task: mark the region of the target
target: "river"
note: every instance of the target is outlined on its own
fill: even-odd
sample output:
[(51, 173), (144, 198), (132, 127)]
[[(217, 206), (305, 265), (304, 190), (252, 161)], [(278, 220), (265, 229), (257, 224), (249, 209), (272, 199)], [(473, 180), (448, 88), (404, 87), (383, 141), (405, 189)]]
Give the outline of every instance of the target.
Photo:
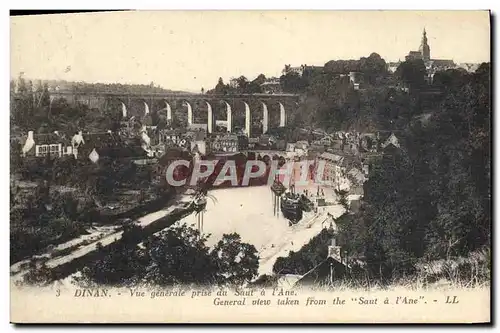
[[(327, 212), (336, 217), (340, 216), (345, 210), (339, 205), (334, 205), (323, 209), (317, 213), (304, 213), (303, 219), (295, 225), (289, 226), (288, 220), (283, 217), (280, 211), (277, 217), (273, 211), (272, 195), (269, 186), (258, 186), (256, 187), (248, 187), (217, 189), (209, 192), (209, 196), (213, 197), (213, 201), (209, 197), (204, 215), (203, 234), (209, 234), (207, 245), (212, 246), (216, 244), (224, 234), (236, 232), (241, 236), (242, 241), (254, 245), (259, 253), (260, 261), (259, 274), (271, 274), (274, 261), (280, 256), (287, 256), (289, 251), (297, 251), (326, 226), (323, 222), (327, 219)], [(193, 214), (176, 223), (184, 223), (196, 227), (197, 217)]]
[[(206, 209), (204, 213), (204, 222), (202, 232), (208, 236), (207, 245), (212, 247), (221, 239), (223, 235), (235, 232), (239, 234), (243, 242), (250, 243), (256, 247), (259, 257), (259, 275), (266, 274), (272, 274), (272, 267), (278, 257), (288, 255), (289, 251), (297, 251), (324, 228), (329, 226), (331, 219), (327, 218), (327, 213), (332, 214), (334, 218), (340, 216), (345, 210), (339, 205), (334, 205), (320, 209), (317, 213), (304, 213), (303, 219), (295, 225), (289, 226), (288, 220), (284, 218), (278, 208), (278, 213), (274, 214), (273, 207), (272, 194), (269, 186), (257, 186), (253, 187), (243, 187), (218, 189), (210, 191)], [(46, 263), (47, 267), (53, 267), (68, 263), (95, 250), (97, 242), (106, 245), (121, 238), (121, 231), (107, 230), (99, 240), (95, 240), (89, 244), (82, 244), (69, 254), (51, 258)], [(172, 205), (156, 212), (148, 214), (138, 219), (139, 224), (144, 228), (174, 209), (176, 205)], [(191, 214), (173, 224), (186, 224), (196, 227), (197, 221), (197, 215)], [(11, 274), (15, 274), (20, 279), (25, 272), (21, 265), (28, 261), (23, 261), (11, 266)], [(54, 250), (61, 250), (82, 241), (84, 236), (67, 244), (61, 244)], [(329, 190), (325, 189), (325, 197), (333, 202), (333, 197)], [(185, 196), (178, 200), (181, 202), (189, 199)], [(297, 189), (298, 193), (302, 191), (301, 187)], [(308, 191), (315, 191), (312, 187)]]

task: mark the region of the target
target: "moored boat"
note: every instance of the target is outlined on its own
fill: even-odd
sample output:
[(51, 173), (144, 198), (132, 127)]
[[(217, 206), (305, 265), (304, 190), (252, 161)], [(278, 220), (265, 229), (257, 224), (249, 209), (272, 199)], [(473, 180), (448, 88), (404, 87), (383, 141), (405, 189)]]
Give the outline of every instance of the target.
[(291, 224), (295, 224), (299, 222), (303, 216), (303, 210), (300, 197), (299, 195), (291, 193), (285, 193), (282, 197), (280, 206), (283, 216), (289, 220)]

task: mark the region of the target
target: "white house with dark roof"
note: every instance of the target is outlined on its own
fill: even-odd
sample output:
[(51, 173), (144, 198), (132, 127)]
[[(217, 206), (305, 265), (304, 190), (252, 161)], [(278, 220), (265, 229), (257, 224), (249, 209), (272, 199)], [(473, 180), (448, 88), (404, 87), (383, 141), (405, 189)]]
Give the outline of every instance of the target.
[(74, 150), (70, 141), (65, 136), (58, 133), (49, 133), (39, 134), (29, 131), (25, 139), (21, 141), (22, 149), (22, 153), (23, 157), (43, 157), (49, 155), (53, 157), (60, 157), (70, 155), (74, 155)]
[(233, 152), (235, 153), (239, 151), (239, 143), (238, 136), (234, 134), (226, 134), (222, 135), (216, 136), (210, 144), (210, 147), (211, 151), (218, 152)]

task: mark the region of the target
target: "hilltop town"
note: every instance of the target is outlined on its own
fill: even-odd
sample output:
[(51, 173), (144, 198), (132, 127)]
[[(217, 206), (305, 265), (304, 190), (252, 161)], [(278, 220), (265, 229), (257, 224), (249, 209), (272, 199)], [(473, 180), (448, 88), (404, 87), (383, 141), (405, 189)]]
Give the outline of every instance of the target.
[[(376, 280), (392, 281), (417, 271), (423, 274), (422, 263), (470, 257), (474, 253), (484, 254), (479, 264), (486, 265), (490, 241), (490, 98), (490, 64), (455, 64), (453, 60), (432, 58), (425, 29), (417, 52), (410, 49), (403, 62), (386, 62), (377, 52), (355, 60), (333, 60), (321, 65), (284, 66), (281, 77), (267, 77), (262, 74), (250, 81), (244, 76), (236, 77), (226, 84), (221, 77), (212, 88), (201, 88), (198, 94), (168, 90), (154, 85), (109, 85), (48, 81), (32, 82), (21, 75), (11, 82), (11, 270), (31, 282), (44, 279), (31, 268), (41, 269), (53, 279), (70, 275), (74, 266), (88, 267), (86, 281), (119, 283), (148, 278), (147, 270), (127, 268), (121, 277), (100, 275), (99, 270), (115, 260), (113, 256), (139, 263), (143, 252), (135, 246), (150, 236), (155, 240), (143, 246), (164, 246), (161, 232), (180, 238), (188, 232), (190, 242), (187, 246), (208, 262), (227, 246), (237, 246), (252, 264), (247, 268), (232, 263), (226, 269), (232, 273), (206, 270), (202, 275), (178, 273), (175, 278), (157, 273), (154, 282), (168, 284), (180, 281), (205, 282), (216, 276), (225, 283), (282, 283), (291, 279), (294, 284), (322, 280), (332, 283), (332, 275), (325, 265), (334, 264), (336, 272), (358, 277), (365, 274)], [(166, 181), (166, 169), (178, 159), (193, 161), (197, 158), (207, 160), (241, 161), (258, 160), (269, 166), (275, 160), (282, 166), (291, 161), (313, 161), (311, 180), (318, 171), (316, 164), (323, 163), (321, 190), (316, 184), (295, 195), (303, 195), (313, 203), (303, 218), (276, 229), (275, 238), (261, 244), (249, 244), (246, 240), (255, 236), (242, 234), (221, 235), (221, 239), (204, 239), (212, 245), (210, 252), (194, 240), (204, 234), (202, 218), (191, 235), (182, 224), (177, 230), (167, 228), (193, 214), (202, 215), (208, 202), (188, 196), (189, 191), (200, 194), (199, 186), (173, 186)], [(94, 266), (89, 264), (99, 250), (97, 243), (105, 247)], [(224, 186), (210, 183), (208, 193)], [(124, 243), (113, 249), (116, 237)], [(430, 273), (434, 280), (442, 277), (440, 273)], [(285, 229), (295, 230), (284, 238)], [(480, 278), (484, 280), (488, 273), (485, 269)], [(251, 210), (265, 209), (256, 204)], [(222, 276), (234, 276), (230, 282)]]

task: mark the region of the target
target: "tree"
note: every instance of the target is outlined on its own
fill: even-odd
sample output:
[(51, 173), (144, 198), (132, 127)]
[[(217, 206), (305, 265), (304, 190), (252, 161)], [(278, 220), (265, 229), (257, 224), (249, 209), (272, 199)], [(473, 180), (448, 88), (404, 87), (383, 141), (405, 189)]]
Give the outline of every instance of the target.
[(282, 88), (284, 92), (291, 93), (303, 93), (308, 85), (308, 82), (302, 77), (297, 73), (293, 72), (289, 72), (280, 77), (280, 83)]
[(81, 272), (81, 277), (75, 277), (75, 282), (85, 286), (101, 285), (108, 286), (126, 286), (135, 285), (145, 273), (147, 263), (144, 259), (143, 251), (136, 245), (117, 243), (117, 245), (106, 248), (97, 246), (100, 253), (99, 258), (91, 265), (85, 266)]
[[(490, 212), (491, 197), (490, 180), (491, 159), (490, 154), (490, 121), (491, 111), (489, 95), (490, 87), (489, 65), (483, 65), (459, 87), (454, 83), (447, 85), (447, 95), (442, 104), (442, 108), (435, 115), (432, 128), (436, 141), (434, 146), (435, 152), (429, 162), (439, 177), (433, 182), (439, 214), (432, 222), (429, 237), (433, 244), (432, 255), (444, 256), (457, 255), (463, 255), (485, 244), (489, 244), (491, 219)], [(435, 239), (448, 239), (446, 243)], [(464, 79), (459, 77), (459, 82)]]
[(398, 136), (401, 142), (401, 149), (393, 149), (372, 164), (369, 180), (365, 184), (365, 193), (360, 212), (351, 218), (349, 223), (339, 228), (349, 252), (363, 255), (373, 276), (384, 278), (393, 278), (399, 274), (411, 272), (415, 269), (414, 264), (419, 260), (447, 259), (454, 256), (465, 256), (484, 247), (490, 247), (491, 207), (490, 181), (490, 120), (491, 112), (489, 99), (490, 77), (488, 65), (484, 66), (474, 74), (463, 76), (452, 75), (443, 86), (444, 92), (439, 109), (434, 112), (428, 125), (422, 126), (418, 123), (408, 122), (405, 131)]
[(228, 93), (228, 86), (224, 84), (223, 79), (220, 77), (216, 86), (215, 85), (214, 93), (216, 94), (220, 94), (224, 95)]
[(283, 71), (282, 69), (282, 74), (285, 75), (291, 72), (291, 65), (289, 64), (285, 64)]
[(366, 83), (372, 84), (372, 85), (377, 83), (377, 79), (382, 75), (386, 74), (387, 70), (387, 66), (385, 60), (381, 58), (379, 54), (375, 53), (371, 53), (368, 58), (361, 58), (359, 62), (359, 71), (363, 73), (364, 81)]
[(251, 82), (255, 83), (255, 84), (260, 86), (262, 84), (266, 81), (266, 76), (264, 74), (260, 74)]
[(157, 285), (173, 285), (179, 283), (205, 285), (216, 283), (217, 279), (217, 272), (215, 264), (209, 254), (208, 248), (205, 244), (206, 239), (201, 237), (197, 230), (184, 226), (169, 228), (161, 233), (158, 237), (153, 237), (146, 242), (146, 248), (150, 261), (144, 280), (145, 283), (149, 283)]
[(33, 85), (31, 81), (26, 81), (21, 73), (17, 80), (17, 93), (11, 95), (11, 99), (12, 103), (11, 108), (12, 120), (13, 118), (15, 124), (21, 128), (27, 130), (32, 130), (34, 122), (33, 120), (34, 112)]
[(348, 195), (348, 191), (344, 190), (339, 190), (335, 189), (335, 194), (337, 195), (339, 204), (344, 208), (346, 212), (349, 211), (349, 206)]
[(236, 79), (238, 92), (240, 93), (244, 93), (247, 89), (247, 87), (249, 84), (249, 83), (248, 79), (244, 76), (241, 76)]
[(409, 86), (410, 90), (415, 89), (420, 89), (425, 83), (425, 76), (427, 75), (426, 68), (424, 62), (420, 58), (415, 60), (408, 60), (400, 64), (396, 70), (395, 75), (404, 83)]
[(224, 234), (222, 238), (213, 249), (211, 253), (219, 269), (219, 274), (223, 276), (226, 283), (233, 284), (242, 284), (250, 281), (258, 274), (258, 263), (259, 259), (257, 255), (257, 250), (253, 245), (241, 242), (241, 237), (236, 233)]
[(160, 233), (144, 240), (142, 249), (136, 245), (145, 237), (142, 229), (133, 223), (126, 225), (121, 239), (111, 246), (99, 249), (98, 261), (82, 270), (82, 279), (76, 279), (78, 283), (90, 284), (94, 283), (121, 286), (135, 284), (162, 286), (171, 286), (179, 284), (203, 285), (226, 284), (239, 284), (252, 279), (257, 274), (258, 260), (255, 247), (241, 242), (238, 234), (224, 235), (222, 239), (210, 253), (206, 243), (206, 237), (201, 235), (197, 230), (185, 225), (169, 227)]
[(441, 88), (450, 90), (453, 89), (459, 89), (465, 84), (470, 80), (470, 74), (464, 69), (450, 69), (445, 71), (440, 71), (436, 73), (433, 78), (433, 85)]

